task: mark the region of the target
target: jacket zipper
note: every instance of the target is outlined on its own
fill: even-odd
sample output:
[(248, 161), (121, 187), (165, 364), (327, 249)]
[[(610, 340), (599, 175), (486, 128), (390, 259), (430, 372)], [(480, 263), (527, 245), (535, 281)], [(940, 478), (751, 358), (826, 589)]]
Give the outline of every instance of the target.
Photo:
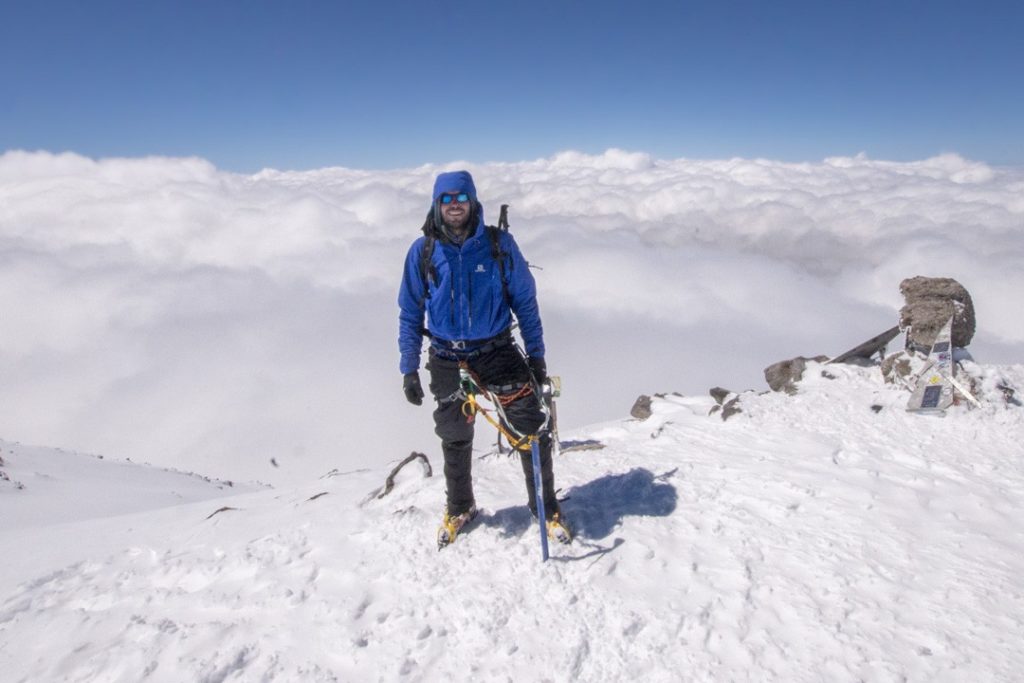
[[(465, 243), (458, 246), (458, 258), (459, 288), (459, 305), (464, 304), (466, 297), (466, 280), (464, 266), (464, 259), (462, 249)], [(459, 320), (461, 332), (460, 337), (465, 340), (468, 335), (465, 316), (460, 316)]]
[(451, 304), (449, 312), (450, 314), (450, 323), (453, 329), (456, 323), (455, 316), (456, 301), (455, 286), (455, 280), (454, 275), (451, 277), (450, 290), (450, 294)]

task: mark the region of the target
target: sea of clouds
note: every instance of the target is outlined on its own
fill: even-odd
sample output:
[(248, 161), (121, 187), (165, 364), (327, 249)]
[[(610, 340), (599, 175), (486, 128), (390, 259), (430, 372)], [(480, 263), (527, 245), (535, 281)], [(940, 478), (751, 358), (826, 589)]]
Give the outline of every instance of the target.
[(1024, 363), (1024, 323), (1018, 309), (1024, 282), (1024, 169), (992, 167), (950, 154), (906, 164), (846, 156), (809, 164), (758, 160), (661, 160), (613, 149), (597, 157), (573, 152), (524, 163), (450, 164), (386, 171), (333, 168), (302, 172), (228, 173), (198, 158), (89, 159), (75, 154), (11, 151), (0, 156), (0, 434), (3, 438), (125, 457), (231, 478), (291, 483), (331, 470), (383, 465), (415, 449), (437, 454), (429, 407), (414, 408), (404, 401), (398, 369), (396, 296), (403, 260), (422, 223), (435, 173), (462, 167), (473, 172), (490, 222), (503, 202), (511, 205), (512, 232), (536, 270), (551, 372), (562, 376), (565, 390), (559, 406), (562, 430), (626, 416), (637, 394), (667, 391), (702, 393), (716, 384), (736, 390), (764, 387), (762, 368), (793, 355), (837, 354), (897, 323), (900, 280), (915, 275), (954, 277), (973, 294), (979, 326), (970, 350), (981, 363)]

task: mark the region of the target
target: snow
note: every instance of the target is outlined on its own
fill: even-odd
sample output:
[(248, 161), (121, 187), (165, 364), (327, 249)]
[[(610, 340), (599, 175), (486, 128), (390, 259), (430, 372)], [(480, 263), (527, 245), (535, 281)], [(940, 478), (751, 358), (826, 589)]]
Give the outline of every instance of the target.
[[(6, 461), (6, 469), (15, 475), (13, 485), (21, 487), (18, 496), (5, 496), (0, 502), (5, 523), (17, 525), (44, 525), (73, 521), (81, 517), (93, 518), (146, 510), (219, 497), (234, 488), (234, 482), (213, 480), (199, 475), (123, 462), (105, 461), (103, 457), (16, 445), (0, 440), (0, 456)], [(252, 485), (241, 485), (242, 490), (252, 490)], [(60, 501), (69, 501), (65, 505), (54, 504)]]
[[(553, 546), (551, 561), (542, 563), (518, 462), (479, 449), (473, 466), (481, 516), (455, 544), (438, 553), (434, 539), (444, 497), (442, 476), (427, 477), (416, 462), (402, 470), (390, 495), (376, 497), (393, 463), (327, 475), (285, 488), (233, 487), (176, 472), (4, 442), (2, 456), (9, 481), (0, 480), (0, 543), (8, 556), (32, 559), (0, 564), (0, 665), (5, 681), (460, 680), (1013, 681), (1024, 665), (1024, 532), (1018, 524), (1024, 498), (1024, 408), (1002, 403), (995, 377), (1024, 388), (1024, 366), (976, 365), (984, 377), (983, 408), (956, 407), (940, 418), (906, 413), (907, 390), (883, 383), (877, 368), (810, 364), (796, 395), (742, 393), (742, 412), (723, 422), (709, 396), (669, 394), (655, 399), (648, 420), (617, 419), (562, 433), (563, 438), (600, 438), (607, 448), (557, 455), (555, 475), (578, 538), (571, 546)], [(567, 392), (561, 403), (584, 399)]]

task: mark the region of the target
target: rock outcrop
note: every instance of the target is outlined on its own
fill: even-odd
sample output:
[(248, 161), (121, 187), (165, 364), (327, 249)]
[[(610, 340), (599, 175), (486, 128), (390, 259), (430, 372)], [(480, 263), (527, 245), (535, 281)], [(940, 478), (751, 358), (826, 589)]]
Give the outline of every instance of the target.
[(902, 280), (900, 289), (906, 303), (901, 310), (899, 325), (907, 334), (908, 347), (924, 350), (930, 348), (942, 326), (953, 316), (952, 335), (952, 345), (958, 347), (967, 347), (974, 336), (976, 324), (974, 306), (970, 295), (964, 287), (954, 279), (918, 276)]

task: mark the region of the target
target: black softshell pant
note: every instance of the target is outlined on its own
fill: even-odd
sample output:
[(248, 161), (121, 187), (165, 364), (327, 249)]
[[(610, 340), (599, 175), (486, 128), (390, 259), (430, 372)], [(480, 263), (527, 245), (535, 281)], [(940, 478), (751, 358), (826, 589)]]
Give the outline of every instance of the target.
[[(435, 432), (441, 439), (444, 458), (444, 471), (447, 487), (447, 504), (449, 514), (456, 515), (466, 511), (474, 504), (471, 470), (474, 426), (462, 412), (463, 399), (457, 396), (460, 386), (459, 362), (438, 357), (432, 351), (426, 367), (430, 373), (430, 390), (437, 402), (437, 407), (434, 412)], [(514, 345), (508, 344), (466, 361), (468, 366), (485, 388), (522, 385), (531, 381), (530, 371), (525, 361)], [(545, 420), (536, 393), (532, 393), (516, 400), (504, 408), (509, 423), (522, 434), (535, 435)], [(552, 448), (550, 433), (545, 432), (540, 438), (540, 453), (543, 495), (546, 516), (550, 518), (558, 509), (555, 493), (551, 452)], [(537, 509), (533, 476), (532, 453), (520, 451), (530, 510), (536, 515)]]

